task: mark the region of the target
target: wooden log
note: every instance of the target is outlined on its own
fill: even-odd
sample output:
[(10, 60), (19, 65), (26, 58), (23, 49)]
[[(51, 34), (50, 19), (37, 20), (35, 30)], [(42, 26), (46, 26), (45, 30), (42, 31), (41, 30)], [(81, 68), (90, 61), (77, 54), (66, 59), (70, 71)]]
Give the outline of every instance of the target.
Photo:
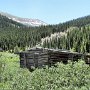
[(48, 57), (48, 55), (38, 55), (41, 57)]

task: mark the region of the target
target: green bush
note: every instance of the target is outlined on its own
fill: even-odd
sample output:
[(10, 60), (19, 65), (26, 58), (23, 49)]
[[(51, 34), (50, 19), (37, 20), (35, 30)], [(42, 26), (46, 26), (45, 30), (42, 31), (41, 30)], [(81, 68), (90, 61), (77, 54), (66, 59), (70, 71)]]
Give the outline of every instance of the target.
[[(2, 57), (2, 59), (6, 59), (5, 58), (7, 59), (4, 61), (8, 63), (5, 63), (5, 66), (3, 70), (4, 70), (0, 76), (2, 81), (0, 83), (0, 90), (90, 90), (90, 66), (85, 64), (84, 61), (80, 60), (77, 62), (73, 62), (75, 63), (70, 62), (67, 64), (66, 65), (62, 63), (57, 63), (55, 68), (54, 66), (48, 68), (46, 65), (46, 68), (42, 69), (37, 69), (32, 72), (31, 72), (27, 69), (23, 69), (19, 68), (19, 62), (16, 62), (19, 60), (18, 57), (19, 56), (13, 55), (8, 54), (10, 55)], [(1, 62), (1, 58), (0, 60)], [(10, 58), (11, 57), (13, 58)]]

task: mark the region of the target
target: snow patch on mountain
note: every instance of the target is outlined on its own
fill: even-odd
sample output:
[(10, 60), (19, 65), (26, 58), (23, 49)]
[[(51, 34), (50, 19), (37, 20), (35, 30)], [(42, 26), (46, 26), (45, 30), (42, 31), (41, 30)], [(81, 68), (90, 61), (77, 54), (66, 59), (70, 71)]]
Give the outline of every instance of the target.
[(46, 26), (48, 24), (38, 19), (33, 19), (23, 18), (15, 16), (12, 15), (4, 12), (0, 12), (0, 14), (9, 18), (9, 19), (13, 19), (12, 20), (25, 25), (30, 26), (38, 26), (45, 25)]

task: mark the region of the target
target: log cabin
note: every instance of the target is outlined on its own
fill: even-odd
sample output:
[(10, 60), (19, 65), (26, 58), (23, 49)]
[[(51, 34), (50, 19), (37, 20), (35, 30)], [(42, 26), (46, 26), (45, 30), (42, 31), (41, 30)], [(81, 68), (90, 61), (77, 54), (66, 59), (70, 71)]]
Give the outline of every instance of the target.
[(27, 67), (25, 68), (32, 69), (33, 67), (37, 68), (41, 68), (45, 66), (46, 65), (51, 66), (58, 62), (62, 62), (66, 64), (68, 61), (69, 60), (74, 61), (78, 61), (78, 59), (82, 59), (86, 61), (85, 62), (88, 64), (90, 64), (90, 55), (86, 54), (84, 54), (76, 52), (72, 52), (68, 50), (55, 49), (51, 49), (45, 48), (36, 47), (34, 48), (29, 49), (31, 50), (24, 51), (19, 53), (20, 57), (20, 67), (22, 68)]

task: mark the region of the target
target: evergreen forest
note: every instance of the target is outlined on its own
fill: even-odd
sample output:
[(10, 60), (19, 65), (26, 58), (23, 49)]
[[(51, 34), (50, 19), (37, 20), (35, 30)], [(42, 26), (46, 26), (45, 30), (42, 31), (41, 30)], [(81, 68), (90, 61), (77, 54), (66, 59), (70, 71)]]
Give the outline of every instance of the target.
[[(37, 45), (48, 48), (54, 48), (65, 49), (72, 50), (78, 52), (84, 52), (82, 53), (88, 52), (89, 54), (90, 50), (90, 40), (89, 42), (90, 36), (90, 16), (87, 16), (79, 18), (69, 21), (55, 25), (51, 25), (36, 27), (27, 27), (10, 19), (7, 18), (7, 17), (0, 15), (0, 49), (1, 47), (4, 51), (8, 51), (13, 52), (17, 49), (20, 50), (25, 50), (26, 48), (30, 48)], [(50, 37), (50, 35), (55, 33), (59, 33), (61, 32), (65, 32), (68, 34), (65, 36), (61, 37), (57, 37), (57, 36), (53, 38), (48, 41), (49, 40), (45, 40), (43, 43), (43, 46), (41, 43), (41, 39), (47, 37), (47, 36)], [(67, 31), (68, 29), (68, 33)]]

